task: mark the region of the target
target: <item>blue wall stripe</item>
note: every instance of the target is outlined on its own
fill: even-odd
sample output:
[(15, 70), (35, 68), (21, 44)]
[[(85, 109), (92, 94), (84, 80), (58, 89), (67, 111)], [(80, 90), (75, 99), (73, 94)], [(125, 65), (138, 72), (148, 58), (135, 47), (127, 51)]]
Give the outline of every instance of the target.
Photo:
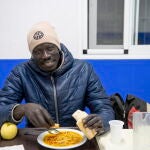
[[(125, 99), (127, 94), (133, 94), (143, 99), (148, 102), (150, 102), (150, 60), (85, 60), (92, 64), (99, 77), (100, 78), (103, 85), (109, 95), (113, 94), (114, 93), (119, 92), (123, 97)], [(15, 59), (17, 60), (0, 60), (0, 88), (2, 87), (5, 80), (5, 79), (13, 67), (14, 67), (21, 62), (27, 61), (24, 59), (19, 59), (21, 60)], [(23, 127), (25, 122), (22, 123), (24, 124), (19, 125), (19, 127)]]
[[(121, 93), (125, 97), (127, 93), (131, 93), (143, 98), (147, 101), (150, 101), (150, 60), (85, 60), (92, 64), (94, 68), (101, 80), (108, 94), (111, 94), (117, 92)], [(15, 59), (17, 60), (0, 60), (0, 86), (1, 88), (3, 84), (5, 79), (13, 67), (14, 67), (21, 62), (27, 61), (24, 59), (19, 59), (21, 60)]]
[(127, 94), (133, 94), (144, 99), (145, 100), (150, 102), (150, 60), (95, 60), (88, 60), (88, 62), (90, 62), (92, 64), (100, 78), (103, 84), (103, 85), (108, 93), (108, 94), (112, 94), (116, 92), (118, 92), (125, 98)]

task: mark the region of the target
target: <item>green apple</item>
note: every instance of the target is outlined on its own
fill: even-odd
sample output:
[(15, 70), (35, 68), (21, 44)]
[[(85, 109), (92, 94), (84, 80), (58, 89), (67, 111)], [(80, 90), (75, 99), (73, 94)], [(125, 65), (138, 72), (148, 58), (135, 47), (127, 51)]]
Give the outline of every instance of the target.
[(0, 132), (1, 132), (1, 136), (3, 139), (10, 140), (14, 138), (17, 134), (18, 130), (17, 126), (14, 124), (9, 122), (5, 122), (1, 127), (1, 131)]

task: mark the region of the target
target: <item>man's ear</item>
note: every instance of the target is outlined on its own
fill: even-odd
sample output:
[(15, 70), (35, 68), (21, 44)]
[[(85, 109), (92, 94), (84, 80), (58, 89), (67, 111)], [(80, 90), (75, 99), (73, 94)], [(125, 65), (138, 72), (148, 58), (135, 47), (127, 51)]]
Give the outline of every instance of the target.
[(60, 50), (59, 49), (60, 61), (61, 61), (63, 57), (63, 52)]

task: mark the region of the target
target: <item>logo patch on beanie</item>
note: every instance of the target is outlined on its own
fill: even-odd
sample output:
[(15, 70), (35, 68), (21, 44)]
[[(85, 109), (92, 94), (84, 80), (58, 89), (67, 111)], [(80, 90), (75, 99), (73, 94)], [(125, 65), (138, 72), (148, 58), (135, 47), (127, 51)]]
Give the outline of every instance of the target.
[(40, 31), (38, 31), (34, 34), (33, 38), (36, 40), (37, 40), (41, 39), (44, 35), (44, 33)]

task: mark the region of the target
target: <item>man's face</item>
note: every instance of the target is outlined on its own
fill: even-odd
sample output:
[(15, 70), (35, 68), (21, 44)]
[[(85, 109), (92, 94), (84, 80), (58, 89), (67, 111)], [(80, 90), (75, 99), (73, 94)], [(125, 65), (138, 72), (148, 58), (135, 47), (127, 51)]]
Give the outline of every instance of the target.
[(46, 72), (50, 72), (55, 70), (58, 66), (60, 61), (60, 55), (58, 47), (56, 45), (49, 43), (44, 43), (39, 45), (33, 50), (32, 55), (32, 57), (35, 61), (37, 65), (38, 65), (40, 69)]

